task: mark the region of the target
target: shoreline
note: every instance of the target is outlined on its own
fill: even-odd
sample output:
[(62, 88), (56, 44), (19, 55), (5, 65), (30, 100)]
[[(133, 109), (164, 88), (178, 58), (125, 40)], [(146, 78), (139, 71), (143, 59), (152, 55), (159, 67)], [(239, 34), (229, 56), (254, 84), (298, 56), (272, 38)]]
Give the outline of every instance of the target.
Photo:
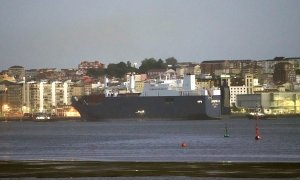
[(0, 178), (19, 178), (23, 177), (48, 178), (68, 178), (97, 177), (148, 177), (167, 176), (196, 177), (213, 177), (236, 178), (300, 178), (299, 166), (300, 168), (300, 162), (290, 162), (292, 163), (284, 162), (125, 162), (89, 161), (47, 161), (42, 160), (22, 161), (2, 161), (0, 163)]
[(7, 121), (7, 122), (12, 121), (24, 121), (41, 122), (49, 122), (54, 121), (52, 122), (59, 121), (82, 121), (84, 120), (80, 118), (82, 117), (53, 117), (50, 119), (44, 119), (38, 120), (29, 118), (19, 117), (0, 117), (0, 121), (4, 122)]
[[(49, 122), (54, 121), (52, 122), (61, 121), (86, 121), (86, 120), (81, 118), (81, 117), (62, 117), (55, 116), (57, 117), (52, 117), (49, 119), (44, 119), (38, 120), (30, 118), (18, 117), (2, 117), (4, 116), (0, 117), (0, 122), (19, 121), (23, 121), (42, 122)], [(236, 119), (240, 119), (238, 118), (245, 119), (256, 119), (253, 117), (251, 117), (247, 114), (235, 113), (237, 114), (234, 113), (227, 115), (221, 115), (223, 116), (219, 118), (221, 119), (214, 119), (217, 120)], [(275, 119), (286, 118), (293, 118), (300, 117), (300, 114), (281, 114), (279, 115), (266, 115), (263, 117), (258, 118), (261, 120)]]

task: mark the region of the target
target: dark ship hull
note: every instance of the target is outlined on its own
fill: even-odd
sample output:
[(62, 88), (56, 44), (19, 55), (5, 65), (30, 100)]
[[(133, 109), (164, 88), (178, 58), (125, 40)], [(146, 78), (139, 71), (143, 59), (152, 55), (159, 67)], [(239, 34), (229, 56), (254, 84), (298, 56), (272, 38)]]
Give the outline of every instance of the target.
[(95, 121), (109, 119), (171, 119), (169, 120), (178, 119), (193, 119), (197, 120), (204, 119), (219, 119), (221, 116), (221, 110), (220, 95), (208, 96), (153, 96), (127, 96), (109, 97), (90, 95), (92, 96), (86, 96), (79, 99), (75, 97), (72, 98), (72, 106), (77, 109), (83, 119), (88, 120)]

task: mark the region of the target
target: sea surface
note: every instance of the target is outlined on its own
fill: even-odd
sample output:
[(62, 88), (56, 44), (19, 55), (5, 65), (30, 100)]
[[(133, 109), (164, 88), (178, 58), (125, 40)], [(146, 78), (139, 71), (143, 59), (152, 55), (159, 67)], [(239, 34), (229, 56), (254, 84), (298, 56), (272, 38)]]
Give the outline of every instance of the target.
[[(111, 120), (96, 122), (74, 121), (36, 122), (24, 121), (0, 122), (0, 160), (21, 160), (88, 161), (126, 161), (149, 162), (300, 162), (300, 119), (295, 118), (281, 119), (259, 120), (258, 126), (262, 140), (255, 140), (256, 130), (256, 121), (247, 119), (199, 120), (131, 120)], [(229, 137), (224, 137), (225, 126), (229, 127), (228, 128)]]

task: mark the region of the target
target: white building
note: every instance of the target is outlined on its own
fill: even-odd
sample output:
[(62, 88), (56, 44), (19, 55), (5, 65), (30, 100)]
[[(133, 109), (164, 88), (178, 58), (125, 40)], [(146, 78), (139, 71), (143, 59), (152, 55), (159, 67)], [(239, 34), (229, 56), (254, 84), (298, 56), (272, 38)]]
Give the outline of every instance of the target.
[(232, 107), (232, 104), (236, 104), (236, 96), (240, 94), (247, 94), (247, 87), (245, 86), (231, 86), (229, 87), (230, 89), (230, 104)]
[(253, 74), (245, 74), (245, 85), (241, 86), (230, 86), (230, 84), (229, 83), (230, 93), (230, 105), (236, 104), (236, 96), (240, 94), (253, 94), (254, 90), (256, 89), (255, 86), (258, 86), (258, 79), (254, 79), (253, 76)]
[(49, 112), (49, 113), (58, 106), (66, 105), (70, 105), (71, 103), (72, 89), (73, 85), (70, 81), (62, 82), (55, 81), (50, 83), (41, 81), (42, 82), (27, 82), (23, 84), (23, 103), (27, 112), (33, 112), (31, 113), (40, 112)]

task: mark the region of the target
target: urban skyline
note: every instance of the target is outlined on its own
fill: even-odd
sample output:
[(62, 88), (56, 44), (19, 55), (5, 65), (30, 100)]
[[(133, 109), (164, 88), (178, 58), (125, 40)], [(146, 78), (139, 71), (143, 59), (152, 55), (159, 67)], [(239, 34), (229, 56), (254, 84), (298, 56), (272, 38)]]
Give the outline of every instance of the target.
[[(62, 68), (54, 66), (46, 67), (37, 67), (35, 68), (27, 66), (22, 65), (22, 63), (18, 64), (15, 64), (10, 66), (5, 69), (0, 69), (0, 74), (1, 72), (5, 72), (10, 68), (15, 66), (19, 66), (22, 67), (27, 70), (32, 70), (37, 69), (35, 70), (41, 69), (39, 70), (46, 69), (58, 69), (56, 70), (65, 69), (78, 69), (81, 64), (85, 62), (90, 63), (96, 62), (101, 64), (101, 66), (104, 66), (100, 68), (105, 68), (110, 64), (117, 64), (121, 62), (127, 63), (128, 62), (129, 62), (135, 66), (138, 69), (141, 64), (141, 62), (138, 63), (130, 61), (124, 61), (120, 60), (119, 62), (109, 62), (105, 63), (100, 59), (95, 58), (97, 59), (84, 59), (80, 61), (79, 61), (72, 67), (70, 67)], [(181, 63), (185, 63), (200, 64), (204, 62), (224, 61), (237, 61), (235, 62), (244, 61), (255, 61), (259, 62), (268, 61), (276, 61), (292, 59), (300, 59), (300, 54), (299, 56), (289, 57), (280, 56), (276, 57), (272, 57), (264, 59), (248, 59), (244, 58), (240, 59), (211, 59), (207, 60), (191, 61), (178, 61), (176, 62), (180, 64)], [(152, 56), (151, 58), (145, 58), (140, 61), (147, 60), (153, 58)], [(166, 60), (161, 58), (156, 59), (154, 58), (156, 60), (160, 60), (164, 61)], [(177, 60), (176, 57), (169, 57), (165, 59), (167, 59), (170, 58), (174, 58)], [(96, 69), (100, 67), (95, 67)]]

